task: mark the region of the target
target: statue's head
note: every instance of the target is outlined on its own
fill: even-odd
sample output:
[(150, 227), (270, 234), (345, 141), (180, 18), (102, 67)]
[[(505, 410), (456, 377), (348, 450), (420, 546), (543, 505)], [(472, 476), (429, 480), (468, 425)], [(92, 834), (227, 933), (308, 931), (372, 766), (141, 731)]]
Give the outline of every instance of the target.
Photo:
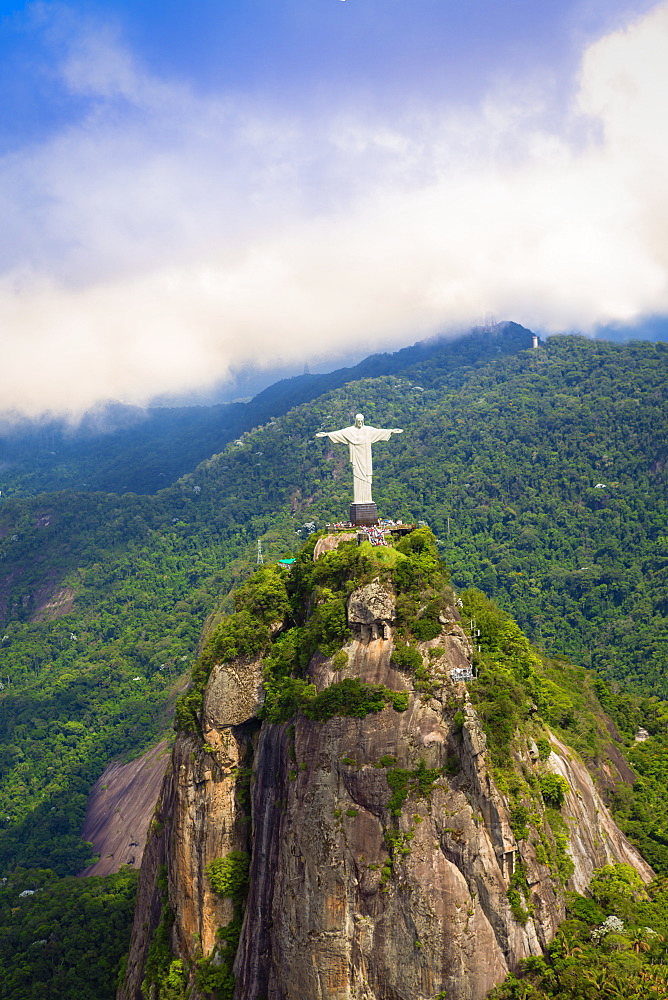
[(359, 413), (355, 415), (355, 425), (356, 427), (361, 428), (364, 424), (364, 418), (363, 414)]

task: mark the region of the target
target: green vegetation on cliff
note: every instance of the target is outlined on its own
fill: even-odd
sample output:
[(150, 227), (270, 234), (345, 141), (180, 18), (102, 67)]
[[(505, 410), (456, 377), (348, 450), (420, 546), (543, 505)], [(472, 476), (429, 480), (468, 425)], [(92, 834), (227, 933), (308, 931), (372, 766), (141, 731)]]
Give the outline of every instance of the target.
[[(376, 579), (392, 580), (406, 624), (414, 611), (416, 616), (421, 594), (438, 594), (447, 581), (447, 573), (441, 565), (433, 536), (428, 529), (419, 529), (397, 544), (393, 550), (375, 549), (367, 542), (346, 541), (314, 562), (313, 553), (318, 536), (314, 534), (302, 548), (290, 573), (278, 566), (262, 568), (234, 593), (235, 612), (217, 624), (194, 665), (192, 687), (179, 699), (176, 709), (176, 727), (198, 733), (203, 693), (214, 662), (227, 663), (237, 658), (264, 657), (266, 702), (261, 715), (269, 722), (286, 721), (298, 712), (314, 720), (325, 721), (335, 715), (361, 716), (382, 710), (388, 703), (398, 711), (407, 709), (406, 693), (392, 691), (381, 685), (364, 684), (356, 678), (345, 678), (320, 693), (303, 676), (314, 653), (333, 658), (350, 638), (345, 602), (354, 589)], [(445, 598), (432, 598), (428, 610)]]
[(598, 1000), (602, 997), (611, 1000), (666, 1000), (668, 996), (668, 888), (663, 880), (656, 881), (645, 889), (635, 870), (627, 865), (617, 863), (595, 871), (591, 884), (592, 898), (568, 893), (568, 919), (562, 923), (545, 957), (532, 957), (521, 963), (521, 969), (488, 995), (491, 1000)]

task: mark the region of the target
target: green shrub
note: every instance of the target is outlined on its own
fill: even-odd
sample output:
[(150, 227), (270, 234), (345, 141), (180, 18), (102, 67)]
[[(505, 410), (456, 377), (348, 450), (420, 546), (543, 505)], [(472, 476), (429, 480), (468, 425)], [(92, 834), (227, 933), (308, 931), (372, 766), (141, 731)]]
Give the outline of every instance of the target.
[(422, 656), (417, 648), (398, 641), (393, 650), (391, 657), (391, 663), (398, 668), (414, 673), (423, 666)]
[(218, 895), (238, 901), (242, 899), (245, 893), (248, 881), (249, 857), (247, 853), (239, 851), (233, 851), (225, 857), (212, 860), (206, 867), (206, 873), (212, 888)]
[(334, 655), (332, 659), (332, 667), (335, 671), (339, 671), (343, 669), (347, 666), (349, 657), (347, 653), (343, 650), (339, 650)]
[(302, 662), (303, 668), (307, 666), (314, 652), (318, 650), (325, 656), (333, 656), (350, 637), (350, 631), (348, 626), (345, 600), (341, 597), (333, 597), (316, 607), (305, 626), (304, 631)]
[(552, 773), (548, 773), (540, 776), (539, 783), (541, 794), (546, 804), (554, 808), (561, 808), (565, 800), (566, 795), (570, 789), (568, 782), (560, 775)]
[(400, 712), (405, 712), (408, 708), (410, 699), (409, 692), (400, 692), (390, 691), (391, 696), (390, 701), (395, 711)]
[(412, 623), (411, 630), (414, 637), (420, 641), (428, 641), (436, 638), (441, 634), (442, 628), (440, 622), (436, 619), (424, 617), (418, 619)]
[(286, 722), (301, 711), (314, 700), (317, 694), (316, 686), (300, 678), (287, 677), (265, 682), (266, 700), (260, 712), (261, 717), (271, 723), (277, 723)]
[(381, 685), (373, 685), (362, 682), (357, 678), (347, 678), (328, 687), (302, 708), (303, 715), (313, 720), (324, 722), (337, 715), (362, 718), (371, 713), (379, 713), (389, 702), (396, 711), (405, 711), (408, 706), (408, 694), (391, 690)]
[(522, 904), (522, 898), (520, 892), (514, 888), (507, 889), (507, 896), (514, 919), (519, 923), (524, 926), (529, 918), (529, 914)]
[(441, 775), (438, 768), (431, 769), (427, 767), (422, 758), (415, 770), (395, 768), (388, 771), (387, 779), (392, 795), (388, 803), (388, 808), (392, 815), (400, 815), (404, 804), (410, 792), (419, 797), (425, 798), (429, 796), (435, 783)]
[(186, 994), (187, 978), (183, 963), (180, 959), (175, 959), (171, 963), (161, 984), (159, 994), (160, 1000), (185, 1000)]
[(264, 566), (238, 587), (233, 596), (236, 612), (245, 611), (267, 626), (281, 621), (288, 615), (290, 608), (284, 573), (278, 566)]
[(590, 886), (590, 891), (595, 901), (605, 908), (617, 908), (621, 902), (639, 899), (645, 897), (644, 884), (638, 872), (630, 864), (618, 863), (604, 866), (594, 870)]
[(270, 638), (268, 626), (246, 609), (233, 614), (219, 623), (205, 647), (205, 653), (208, 659), (214, 662), (228, 662), (238, 657), (251, 658), (262, 652), (268, 645)]
[(510, 813), (510, 825), (513, 833), (517, 840), (526, 840), (529, 835), (528, 825), (530, 818), (530, 813), (528, 808), (522, 804), (517, 804), (512, 807)]
[(602, 924), (605, 919), (606, 915), (605, 911), (592, 899), (579, 894), (575, 892), (567, 892), (566, 899), (567, 913), (577, 919), (593, 926)]
[(406, 769), (394, 768), (387, 773), (387, 781), (392, 793), (392, 795), (388, 803), (388, 808), (392, 815), (400, 815), (405, 801), (408, 796), (409, 786), (409, 779), (412, 771)]
[(200, 732), (200, 718), (204, 687), (192, 687), (177, 699), (175, 706), (174, 728), (180, 731), (196, 734)]
[(537, 863), (545, 865), (549, 865), (549, 857), (547, 851), (545, 847), (542, 843), (535, 844), (535, 856)]

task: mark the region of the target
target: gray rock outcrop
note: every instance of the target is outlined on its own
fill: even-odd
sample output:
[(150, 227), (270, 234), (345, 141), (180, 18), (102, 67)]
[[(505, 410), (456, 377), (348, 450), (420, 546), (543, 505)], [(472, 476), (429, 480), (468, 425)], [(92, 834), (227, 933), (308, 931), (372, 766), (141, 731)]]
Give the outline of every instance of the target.
[(392, 622), (396, 616), (394, 596), (387, 588), (381, 585), (377, 580), (352, 592), (348, 600), (348, 620), (350, 624), (361, 624), (370, 625), (377, 621)]
[(262, 666), (259, 660), (249, 661), (237, 661), (232, 664), (218, 664), (213, 667), (207, 686), (203, 702), (202, 727), (205, 738), (208, 731), (239, 725), (256, 716), (264, 701), (263, 674)]

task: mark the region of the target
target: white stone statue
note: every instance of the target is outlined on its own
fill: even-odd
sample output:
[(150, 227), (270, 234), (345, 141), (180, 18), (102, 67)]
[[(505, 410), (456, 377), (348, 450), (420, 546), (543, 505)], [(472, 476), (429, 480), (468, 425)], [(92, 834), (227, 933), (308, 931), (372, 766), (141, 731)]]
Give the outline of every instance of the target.
[(382, 429), (364, 424), (364, 416), (358, 412), (353, 425), (337, 431), (316, 433), (316, 437), (328, 437), (333, 443), (344, 443), (349, 445), (350, 455), (350, 460), (353, 466), (354, 504), (372, 504), (372, 444), (381, 441), (387, 441), (394, 434), (401, 434), (403, 429)]

